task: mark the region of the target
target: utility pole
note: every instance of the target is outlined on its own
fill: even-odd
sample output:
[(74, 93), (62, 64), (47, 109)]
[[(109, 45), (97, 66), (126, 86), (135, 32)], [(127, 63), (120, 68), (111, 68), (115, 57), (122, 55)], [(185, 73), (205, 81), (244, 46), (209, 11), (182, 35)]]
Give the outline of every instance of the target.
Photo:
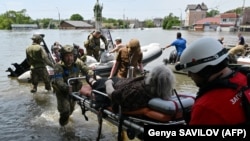
[[(243, 24), (243, 20), (244, 14), (243, 16), (245, 4), (245, 0), (243, 0), (242, 10), (240, 16), (239, 25), (239, 29), (238, 30), (240, 31), (241, 24)], [(241, 23), (241, 21), (242, 21), (242, 22)]]
[(183, 9), (179, 8), (180, 12), (180, 29), (182, 29), (182, 10)]
[(59, 22), (58, 26), (60, 29), (60, 13), (58, 7), (56, 7), (58, 12), (58, 18)]

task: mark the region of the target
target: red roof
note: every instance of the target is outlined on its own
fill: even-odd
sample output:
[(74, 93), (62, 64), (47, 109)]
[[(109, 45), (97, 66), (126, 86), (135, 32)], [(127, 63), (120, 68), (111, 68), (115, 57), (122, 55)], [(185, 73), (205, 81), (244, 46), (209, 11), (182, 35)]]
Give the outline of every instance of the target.
[(196, 24), (202, 24), (202, 25), (207, 23), (208, 24), (220, 24), (220, 17), (207, 17), (209, 18), (205, 18), (200, 20), (195, 23)]
[(222, 15), (221, 13), (221, 18), (237, 18), (237, 14), (235, 13), (223, 13)]

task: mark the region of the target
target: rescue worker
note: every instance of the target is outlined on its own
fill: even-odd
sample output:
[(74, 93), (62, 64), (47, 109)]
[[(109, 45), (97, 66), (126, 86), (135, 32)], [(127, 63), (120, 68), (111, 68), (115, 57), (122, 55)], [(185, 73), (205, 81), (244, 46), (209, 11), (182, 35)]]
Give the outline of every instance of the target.
[(99, 62), (100, 60), (100, 52), (101, 42), (100, 40), (101, 38), (105, 45), (105, 50), (109, 49), (108, 48), (108, 43), (106, 37), (102, 35), (100, 31), (96, 30), (97, 31), (92, 32), (88, 37), (87, 41), (84, 42), (84, 45), (86, 49), (87, 53), (87, 55), (92, 56)]
[(243, 45), (244, 47), (245, 43), (245, 40), (241, 33), (238, 33), (238, 45)]
[(37, 91), (37, 87), (39, 82), (39, 80), (43, 80), (43, 81), (45, 85), (45, 89), (49, 91), (51, 90), (50, 78), (48, 72), (46, 68), (46, 65), (48, 65), (52, 67), (52, 68), (54, 67), (53, 63), (49, 60), (48, 55), (44, 49), (40, 44), (42, 41), (42, 36), (38, 34), (34, 34), (32, 38), (31, 38), (33, 41), (32, 45), (28, 46), (26, 50), (26, 57), (28, 62), (30, 66), (31, 74), (31, 82), (33, 86), (33, 87), (31, 90), (32, 93), (34, 93)]
[(175, 66), (176, 70), (183, 70), (188, 72), (188, 76), (192, 79), (199, 88), (195, 102), (191, 110), (190, 125), (231, 125), (242, 124), (246, 122), (246, 117), (242, 105), (242, 100), (240, 89), (243, 87), (247, 86), (247, 77), (245, 73), (239, 69), (232, 69), (228, 67), (228, 56), (227, 51), (223, 46), (218, 40), (208, 37), (204, 37), (197, 40), (190, 44), (188, 48), (186, 48), (180, 58), (180, 63)]
[(85, 63), (80, 60), (74, 52), (75, 52), (74, 47), (70, 45), (66, 45), (61, 48), (61, 61), (56, 64), (54, 70), (54, 77), (52, 80), (52, 85), (56, 93), (57, 101), (57, 107), (60, 114), (59, 122), (62, 127), (68, 123), (69, 116), (73, 113), (74, 109), (76, 103), (70, 95), (71, 92), (75, 92), (80, 90), (82, 85), (81, 81), (79, 80), (75, 80), (70, 83), (70, 85), (67, 84), (67, 80), (70, 78), (78, 77), (80, 74), (85, 75), (88, 77), (93, 77), (93, 71), (88, 68), (85, 64)]
[(236, 45), (236, 46), (231, 48), (228, 52), (229, 56), (228, 54), (229, 62), (230, 63), (238, 64), (237, 63), (237, 58), (240, 56), (245, 57), (246, 53), (246, 49), (244, 48), (247, 48), (247, 45)]
[(177, 54), (177, 57), (175, 62), (178, 62), (183, 51), (185, 50), (187, 41), (185, 41), (187, 40), (183, 38), (181, 33), (179, 32), (177, 32), (176, 39), (177, 40), (175, 40), (170, 44), (168, 45), (163, 49), (168, 48), (172, 46), (175, 46)]
[(143, 55), (140, 48), (140, 43), (138, 39), (131, 39), (127, 45), (119, 50), (117, 56), (116, 55), (116, 60), (112, 68), (109, 78), (112, 78), (116, 73), (117, 71), (117, 77), (122, 78), (127, 78), (129, 74), (129, 70), (132, 66), (133, 70), (131, 70), (132, 74), (130, 74), (134, 77), (136, 77), (136, 73), (138, 70), (137, 68), (139, 67), (139, 71), (142, 72), (144, 71), (142, 61)]

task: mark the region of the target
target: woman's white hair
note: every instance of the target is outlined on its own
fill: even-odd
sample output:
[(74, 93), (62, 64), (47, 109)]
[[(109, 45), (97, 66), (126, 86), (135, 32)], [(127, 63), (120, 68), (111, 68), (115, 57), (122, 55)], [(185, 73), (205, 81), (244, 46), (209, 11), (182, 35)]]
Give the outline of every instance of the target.
[(171, 95), (172, 97), (173, 90), (175, 86), (176, 81), (175, 76), (171, 69), (167, 66), (165, 65), (161, 65), (152, 69), (148, 76), (147, 76), (145, 80), (146, 84), (150, 85), (151, 89), (151, 94), (156, 97), (159, 97), (166, 100), (170, 99)]

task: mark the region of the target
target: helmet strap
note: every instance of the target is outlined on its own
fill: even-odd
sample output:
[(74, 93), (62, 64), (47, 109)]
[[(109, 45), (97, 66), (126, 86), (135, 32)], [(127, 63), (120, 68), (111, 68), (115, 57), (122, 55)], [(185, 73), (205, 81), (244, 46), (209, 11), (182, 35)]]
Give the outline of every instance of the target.
[(228, 66), (228, 60), (227, 58), (225, 59), (221, 62), (219, 64), (215, 65), (214, 66), (210, 65), (204, 68), (200, 71), (196, 74), (202, 77), (206, 78), (208, 78), (206, 79), (211, 78), (209, 77), (218, 72), (219, 72)]
[(215, 55), (200, 59), (196, 60), (191, 60), (193, 61), (188, 63), (182, 64), (178, 64), (178, 68), (177, 66), (176, 69), (179, 70), (191, 67), (204, 63), (212, 61), (217, 59), (227, 53), (227, 50), (224, 48), (216, 54)]

